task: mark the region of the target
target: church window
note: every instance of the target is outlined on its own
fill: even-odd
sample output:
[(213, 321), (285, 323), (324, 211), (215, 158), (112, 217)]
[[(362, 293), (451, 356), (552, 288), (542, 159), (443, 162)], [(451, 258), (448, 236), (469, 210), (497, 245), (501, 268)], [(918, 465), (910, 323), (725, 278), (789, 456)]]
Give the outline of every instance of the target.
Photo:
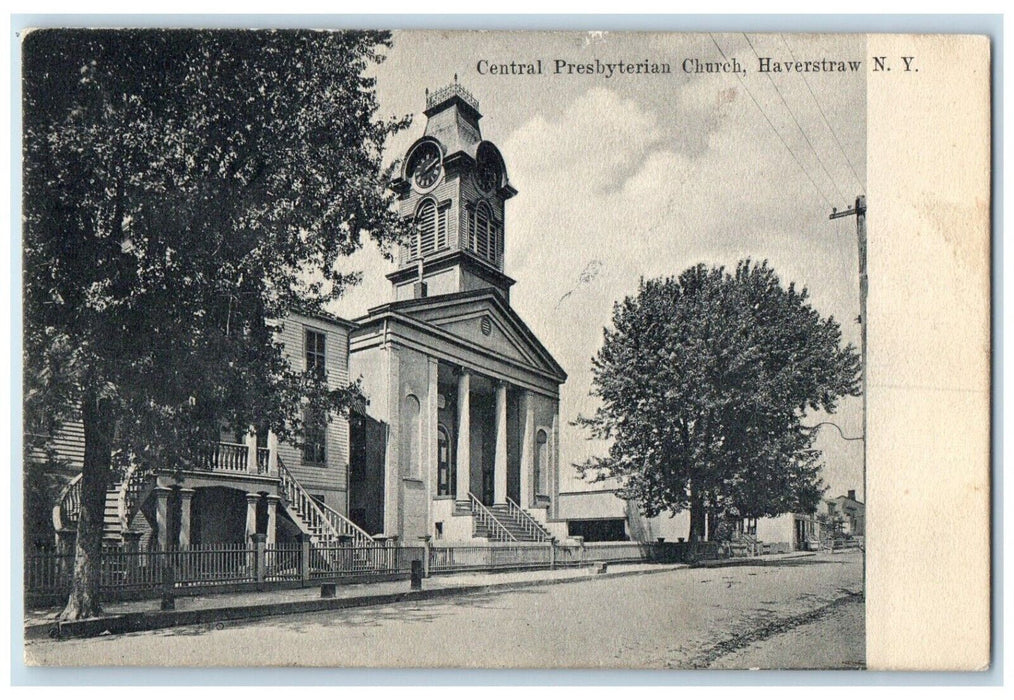
[(438, 250), (447, 247), (447, 241), (448, 213), (451, 205), (447, 203), (438, 208), (437, 217), (436, 248)]
[(482, 259), (491, 260), (491, 247), (490, 232), (493, 225), (492, 216), (488, 206), (485, 202), (480, 202), (476, 210), (475, 221), (475, 246), (474, 250)]
[(450, 440), (448, 431), (443, 425), (439, 425), (437, 433), (437, 464), (438, 468), (437, 473), (437, 492), (439, 496), (453, 495), (454, 491), (454, 476), (452, 472), (452, 465), (450, 449)]
[(420, 204), (416, 213), (416, 234), (412, 254), (413, 258), (422, 257), (447, 246), (447, 237), (449, 202), (439, 207), (432, 199), (425, 199)]
[(469, 208), (467, 219), (468, 235), (468, 241), (467, 246), (470, 251), (477, 251), (477, 233), (476, 229), (477, 223), (477, 211), (473, 208)]
[(536, 434), (535, 467), (534, 481), (537, 495), (546, 495), (548, 491), (548, 436), (545, 430), (539, 429)]
[(418, 209), (416, 219), (416, 244), (415, 257), (421, 257), (434, 250), (437, 224), (437, 214), (435, 202), (428, 199), (422, 202)]

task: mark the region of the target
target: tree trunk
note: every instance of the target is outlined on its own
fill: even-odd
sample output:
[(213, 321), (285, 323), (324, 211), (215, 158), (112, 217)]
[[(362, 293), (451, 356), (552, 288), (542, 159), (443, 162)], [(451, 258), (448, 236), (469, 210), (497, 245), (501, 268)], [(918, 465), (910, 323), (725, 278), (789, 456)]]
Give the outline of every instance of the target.
[(717, 509), (710, 505), (706, 510), (707, 534), (707, 541), (717, 541), (719, 517)]
[(111, 470), (112, 441), (114, 422), (110, 401), (97, 397), (95, 391), (86, 391), (82, 406), (82, 420), (85, 445), (81, 487), (81, 495), (71, 592), (66, 606), (61, 616), (61, 620), (73, 620), (93, 617), (101, 613), (100, 594), (101, 557), (106, 493), (110, 482)]
[(688, 542), (699, 542), (704, 541), (705, 533), (705, 510), (703, 496), (697, 492), (691, 489), (690, 506), (690, 529)]

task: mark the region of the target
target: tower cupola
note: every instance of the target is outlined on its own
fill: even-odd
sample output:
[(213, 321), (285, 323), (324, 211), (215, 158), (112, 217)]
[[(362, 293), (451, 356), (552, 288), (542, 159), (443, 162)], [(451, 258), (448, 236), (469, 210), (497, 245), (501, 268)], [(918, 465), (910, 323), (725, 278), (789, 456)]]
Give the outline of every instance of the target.
[(518, 193), (509, 183), (503, 157), (495, 145), (482, 139), (479, 103), (455, 78), (454, 82), (438, 90), (426, 93), (426, 123), (424, 134), (409, 147), (391, 187), (397, 192), (401, 216), (413, 222), (413, 236), (399, 251), (397, 270), (388, 276), (394, 287), (394, 300), (491, 288), (509, 300), (509, 288), (514, 282), (504, 272), (505, 224), (505, 201)]

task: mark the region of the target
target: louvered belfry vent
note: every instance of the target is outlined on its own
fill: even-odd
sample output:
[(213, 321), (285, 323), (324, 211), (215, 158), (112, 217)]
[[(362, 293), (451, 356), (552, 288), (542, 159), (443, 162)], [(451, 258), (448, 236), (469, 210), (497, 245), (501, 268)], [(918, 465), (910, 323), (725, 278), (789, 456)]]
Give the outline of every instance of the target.
[(421, 257), (433, 252), (436, 246), (437, 213), (435, 203), (431, 200), (426, 200), (421, 205), (418, 211), (417, 218), (417, 236), (416, 257)]

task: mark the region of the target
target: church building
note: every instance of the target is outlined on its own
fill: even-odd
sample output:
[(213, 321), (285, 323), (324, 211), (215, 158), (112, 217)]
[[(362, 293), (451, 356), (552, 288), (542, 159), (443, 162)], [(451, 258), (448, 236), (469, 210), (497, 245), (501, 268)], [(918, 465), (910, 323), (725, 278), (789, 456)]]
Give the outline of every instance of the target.
[[(408, 149), (402, 170), (391, 185), (397, 193), (401, 215), (412, 222), (415, 236), (402, 247), (391, 281), (391, 298), (354, 322), (322, 314), (290, 313), (277, 324), (279, 339), (293, 368), (323, 374), (332, 388), (360, 378), (367, 401), (348, 415), (308, 424), (298, 444), (281, 443), (267, 426), (253, 426), (243, 435), (223, 434), (202, 459), (183, 470), (130, 468), (107, 492), (104, 536), (107, 546), (126, 545), (151, 550), (246, 542), (262, 534), (269, 545), (307, 535), (317, 547), (383, 541), (418, 545), (421, 536), (448, 542), (537, 541), (566, 537), (566, 523), (558, 519), (559, 390), (567, 375), (510, 305), (511, 278), (504, 271), (506, 201), (518, 193), (510, 184), (501, 151), (481, 137), (478, 102), (456, 82), (426, 98), (426, 133)], [(84, 442), (80, 421), (69, 421), (47, 438), (53, 458), (33, 454), (28, 461), (62, 485), (52, 504), (52, 524), (47, 523), (44, 495), (28, 525), (32, 541), (56, 538), (62, 546), (74, 542), (79, 514)]]
[(559, 390), (567, 375), (509, 303), (513, 281), (504, 270), (507, 200), (515, 196), (500, 149), (481, 137), (479, 103), (456, 82), (426, 97), (426, 131), (408, 150), (392, 187), (397, 193), (401, 216), (413, 220), (415, 235), (399, 252), (397, 269), (387, 276), (391, 283), (391, 301), (372, 308), (356, 322), (350, 337), (349, 377), (361, 377), (369, 405), (350, 420), (349, 518), (367, 531), (413, 543), (422, 537), (459, 542), (477, 537), (493, 540), (546, 540), (553, 534), (565, 536), (565, 524), (554, 522), (559, 462)]

